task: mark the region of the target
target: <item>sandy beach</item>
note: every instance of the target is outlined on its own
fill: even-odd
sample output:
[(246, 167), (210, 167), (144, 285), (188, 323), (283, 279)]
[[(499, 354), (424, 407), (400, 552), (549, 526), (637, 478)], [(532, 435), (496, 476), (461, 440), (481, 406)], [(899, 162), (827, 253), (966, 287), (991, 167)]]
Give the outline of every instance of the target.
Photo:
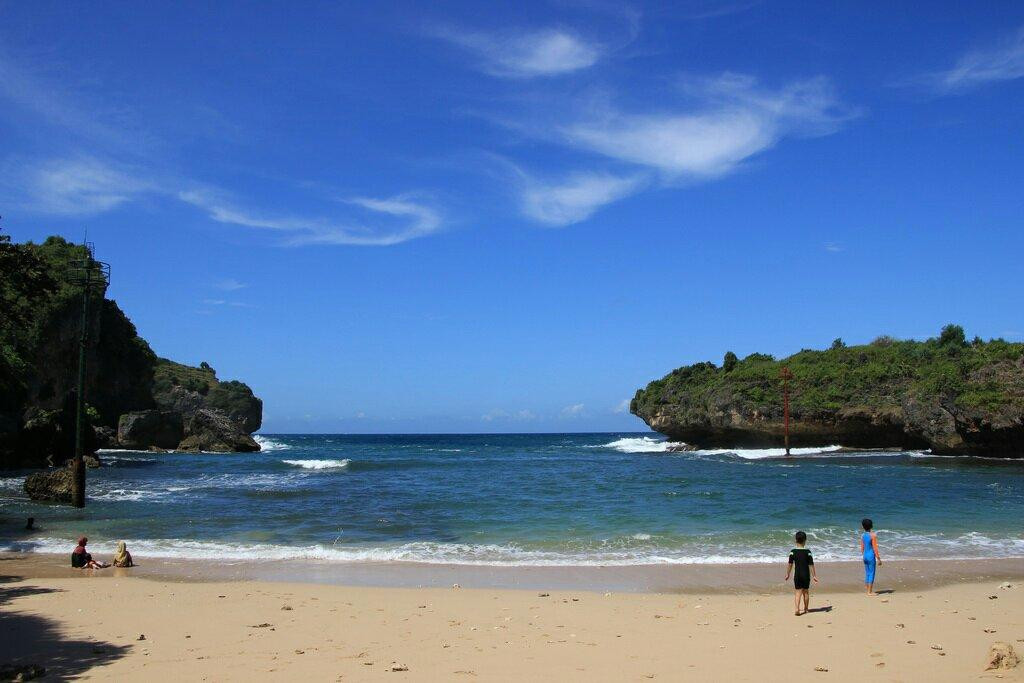
[[(64, 568), (58, 555), (7, 554), (0, 558), (0, 663), (44, 665), (52, 679), (101, 676), (155, 680), (266, 680), (297, 676), (310, 680), (630, 680), (929, 680), (956, 681), (980, 678), (1024, 679), (1024, 668), (984, 672), (989, 647), (999, 640), (1024, 653), (1024, 561), (960, 562), (895, 562), (884, 566), (877, 598), (858, 593), (854, 563), (822, 564), (823, 583), (812, 594), (811, 613), (798, 618), (792, 614), (792, 592), (782, 581), (784, 568), (763, 566), (656, 568), (663, 579), (674, 572), (675, 583), (659, 592), (593, 590), (603, 577), (595, 571), (586, 590), (478, 587), (489, 574), (468, 570), (460, 587), (435, 587), (459, 570), (420, 568), (425, 588), (287, 582), (248, 576), (240, 569), (208, 568), (153, 561), (133, 570), (76, 571)], [(532, 586), (556, 574), (522, 572)]]

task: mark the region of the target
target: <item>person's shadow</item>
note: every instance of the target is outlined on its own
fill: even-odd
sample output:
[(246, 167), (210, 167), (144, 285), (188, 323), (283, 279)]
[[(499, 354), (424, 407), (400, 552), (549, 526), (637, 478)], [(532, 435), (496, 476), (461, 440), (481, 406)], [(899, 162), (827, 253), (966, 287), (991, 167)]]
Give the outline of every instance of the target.
[(829, 605), (827, 606), (818, 607), (814, 608), (811, 608), (806, 611), (809, 613), (827, 613), (833, 611), (833, 606)]
[(891, 589), (884, 589), (886, 590), (881, 590), (875, 591), (876, 595), (887, 595), (895, 593), (895, 590)]

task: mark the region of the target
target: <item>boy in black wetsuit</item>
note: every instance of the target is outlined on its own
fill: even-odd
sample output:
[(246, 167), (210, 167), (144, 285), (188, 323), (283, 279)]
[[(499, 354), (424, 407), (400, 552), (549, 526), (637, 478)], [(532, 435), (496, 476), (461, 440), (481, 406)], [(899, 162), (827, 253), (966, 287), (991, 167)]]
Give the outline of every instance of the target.
[(805, 547), (807, 537), (804, 531), (799, 531), (794, 535), (797, 547), (792, 550), (789, 556), (786, 576), (785, 580), (788, 581), (792, 572), (794, 577), (795, 597), (795, 615), (799, 617), (802, 613), (800, 607), (802, 598), (803, 606), (803, 613), (807, 613), (809, 606), (809, 590), (811, 579), (816, 583), (818, 583), (812, 555), (809, 549)]

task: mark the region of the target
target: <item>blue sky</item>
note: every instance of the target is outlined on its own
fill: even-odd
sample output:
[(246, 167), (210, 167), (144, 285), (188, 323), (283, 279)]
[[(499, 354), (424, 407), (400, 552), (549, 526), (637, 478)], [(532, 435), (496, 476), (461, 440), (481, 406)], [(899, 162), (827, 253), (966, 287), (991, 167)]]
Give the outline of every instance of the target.
[(842, 338), (853, 344), (879, 336), (926, 337), (953, 320), (973, 334), (1023, 340), (1024, 6), (1014, 3), (866, 5), (862, 3), (675, 2), (655, 4), (565, 1), (480, 3), (1, 3), (0, 8), (0, 209), (4, 227), (16, 240), (87, 236), (113, 268), (111, 293), (160, 355), (187, 362), (209, 361), (223, 378), (243, 378), (264, 398), (266, 432), (590, 431), (645, 428), (624, 406), (637, 388), (681, 364), (759, 351), (782, 355)]

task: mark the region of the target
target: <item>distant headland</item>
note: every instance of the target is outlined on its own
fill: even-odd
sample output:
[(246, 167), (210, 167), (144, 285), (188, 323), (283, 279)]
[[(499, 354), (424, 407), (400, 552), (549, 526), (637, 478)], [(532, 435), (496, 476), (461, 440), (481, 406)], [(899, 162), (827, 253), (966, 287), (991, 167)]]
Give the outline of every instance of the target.
[[(59, 466), (73, 456), (74, 447), (75, 399), (81, 321), (81, 289), (67, 281), (68, 263), (91, 258), (84, 247), (53, 236), (40, 244), (11, 242), (8, 236), (0, 235), (0, 396), (0, 468)], [(193, 368), (157, 356), (116, 303), (97, 293), (89, 309), (86, 388), (87, 413), (92, 429), (86, 429), (87, 453), (100, 448), (171, 449), (182, 451), (257, 451), (261, 449), (251, 435), (262, 425), (262, 402), (244, 382), (218, 380), (214, 369), (205, 363)]]
[(932, 453), (1024, 458), (1024, 344), (997, 339), (968, 341), (961, 326), (947, 324), (939, 337), (921, 341), (880, 337), (868, 344), (849, 347), (838, 338), (828, 350), (804, 350), (780, 361), (758, 352), (741, 359), (728, 351), (720, 367), (708, 362), (681, 367), (637, 391), (630, 407), (632, 413), (669, 438), (704, 447), (765, 447), (782, 445), (784, 432), (783, 385), (779, 375), (785, 367), (791, 372), (791, 445), (800, 446), (898, 447), (908, 449), (931, 449)]

